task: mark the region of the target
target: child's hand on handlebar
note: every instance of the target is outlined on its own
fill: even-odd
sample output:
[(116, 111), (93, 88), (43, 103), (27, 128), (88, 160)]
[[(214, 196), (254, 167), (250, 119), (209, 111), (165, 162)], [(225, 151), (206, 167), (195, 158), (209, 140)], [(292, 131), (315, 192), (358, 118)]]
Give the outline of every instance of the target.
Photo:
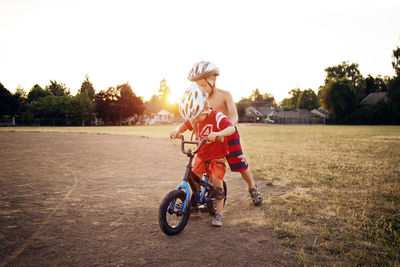
[(175, 139), (177, 134), (177, 131), (175, 130), (170, 133), (170, 137), (171, 139)]
[(170, 133), (170, 138), (172, 139), (176, 139), (181, 137), (183, 135), (178, 132), (180, 131), (175, 130)]
[(212, 142), (223, 142), (224, 138), (225, 137), (218, 132), (212, 132), (208, 135), (207, 140), (208, 140)]

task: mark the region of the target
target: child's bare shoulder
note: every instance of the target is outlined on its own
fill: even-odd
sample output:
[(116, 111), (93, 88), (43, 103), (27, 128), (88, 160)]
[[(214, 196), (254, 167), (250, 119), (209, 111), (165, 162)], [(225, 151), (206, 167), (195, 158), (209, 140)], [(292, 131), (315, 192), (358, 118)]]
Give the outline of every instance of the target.
[(224, 98), (228, 97), (232, 97), (230, 92), (229, 91), (218, 88), (217, 90), (218, 94), (224, 97)]

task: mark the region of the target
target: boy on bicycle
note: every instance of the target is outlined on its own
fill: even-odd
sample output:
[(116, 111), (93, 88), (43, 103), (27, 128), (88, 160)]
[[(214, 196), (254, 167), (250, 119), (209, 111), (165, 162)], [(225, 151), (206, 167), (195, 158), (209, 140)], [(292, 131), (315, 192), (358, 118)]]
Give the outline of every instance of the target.
[[(235, 104), (234, 103), (231, 94), (227, 91), (216, 88), (216, 78), (219, 74), (219, 68), (211, 62), (206, 61), (202, 61), (193, 65), (188, 77), (190, 81), (194, 82), (204, 90), (209, 96), (208, 101), (210, 106), (226, 115), (228, 119), (234, 126), (238, 121), (238, 116)], [(229, 154), (226, 158), (230, 167), (232, 172), (239, 172), (247, 184), (250, 195), (255, 206), (261, 205), (263, 199), (262, 195), (255, 184), (251, 171), (249, 169), (242, 150), (240, 142), (240, 137), (236, 127), (235, 128), (235, 133), (228, 137)]]
[(186, 91), (181, 99), (179, 107), (179, 111), (185, 122), (178, 126), (175, 130), (171, 132), (170, 137), (174, 139), (187, 130), (193, 131), (196, 135), (197, 140), (207, 139), (207, 142), (200, 149), (196, 156), (193, 172), (200, 177), (207, 172), (211, 179), (214, 189), (213, 195), (216, 200), (216, 214), (213, 219), (212, 225), (217, 226), (222, 226), (223, 222), (223, 210), (224, 196), (223, 181), (225, 174), (225, 158), (228, 154), (229, 150), (227, 141), (224, 137), (229, 136), (235, 133), (235, 128), (225, 115), (218, 111), (209, 107), (207, 100), (208, 96), (197, 84), (193, 83)]

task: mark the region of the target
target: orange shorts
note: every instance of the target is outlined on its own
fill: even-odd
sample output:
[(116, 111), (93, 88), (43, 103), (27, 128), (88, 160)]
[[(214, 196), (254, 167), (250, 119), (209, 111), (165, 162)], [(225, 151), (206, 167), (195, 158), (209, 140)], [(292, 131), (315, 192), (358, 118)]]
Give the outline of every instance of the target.
[[(225, 158), (215, 159), (208, 161), (204, 161), (196, 157), (195, 160), (194, 169), (193, 167), (193, 172), (197, 174), (203, 173), (207, 173), (209, 176), (217, 178), (221, 180), (223, 180), (225, 173), (226, 168), (225, 163), (226, 162)], [(207, 165), (208, 163), (208, 167), (207, 169)]]

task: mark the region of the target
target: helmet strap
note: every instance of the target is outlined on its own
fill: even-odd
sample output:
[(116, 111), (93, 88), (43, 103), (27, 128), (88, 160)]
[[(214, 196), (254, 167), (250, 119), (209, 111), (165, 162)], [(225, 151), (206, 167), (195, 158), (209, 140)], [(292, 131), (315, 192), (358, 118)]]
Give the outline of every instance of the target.
[(214, 93), (215, 83), (214, 83), (213, 87), (208, 80), (209, 79), (205, 79), (208, 85), (209, 85), (211, 89), (211, 93), (208, 95), (210, 96)]
[(193, 129), (192, 132), (190, 140), (192, 141), (193, 139), (193, 137), (195, 133), (197, 130), (197, 124), (193, 122), (195, 121), (191, 120), (190, 121), (190, 122), (192, 126)]

